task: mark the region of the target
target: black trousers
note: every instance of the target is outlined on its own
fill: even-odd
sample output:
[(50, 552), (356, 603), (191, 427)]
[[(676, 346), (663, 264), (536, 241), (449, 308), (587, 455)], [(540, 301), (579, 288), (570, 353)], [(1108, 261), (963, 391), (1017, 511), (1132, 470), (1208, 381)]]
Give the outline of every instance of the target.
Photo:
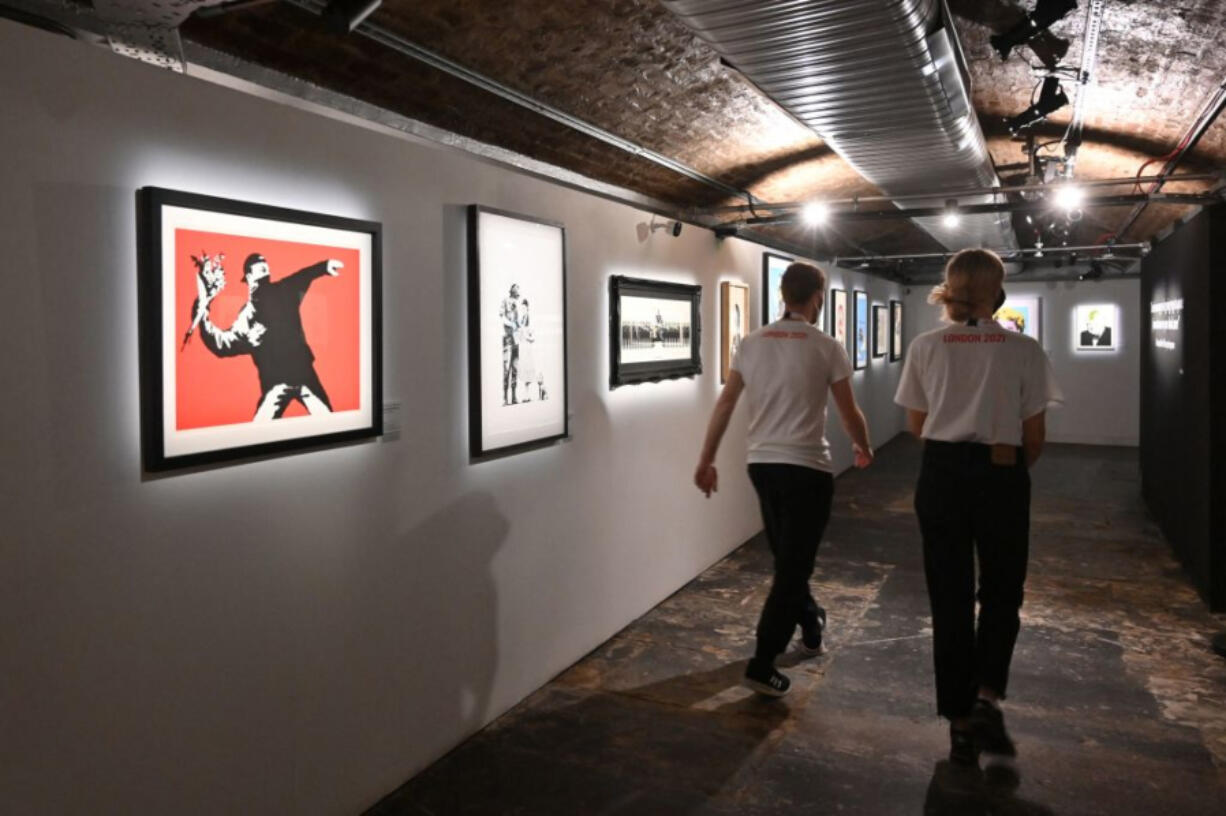
[(758, 623), (755, 659), (770, 662), (787, 648), (798, 624), (808, 627), (816, 626), (819, 607), (810, 590), (809, 581), (814, 568), (817, 549), (830, 516), (833, 493), (833, 475), (807, 467), (784, 464), (749, 464), (748, 470), (759, 499), (767, 539), (774, 558), (773, 583)]
[[(1009, 669), (1018, 632), (1028, 558), (1030, 479), (1021, 449), (1016, 449), (1016, 463), (1009, 465), (992, 464), (989, 446), (971, 443), (926, 442), (914, 504), (921, 528), (927, 584), (931, 607), (938, 714), (952, 719), (968, 714), (982, 685), (1005, 697)], [(979, 604), (978, 627), (975, 618), (975, 555), (979, 562), (978, 598)]]

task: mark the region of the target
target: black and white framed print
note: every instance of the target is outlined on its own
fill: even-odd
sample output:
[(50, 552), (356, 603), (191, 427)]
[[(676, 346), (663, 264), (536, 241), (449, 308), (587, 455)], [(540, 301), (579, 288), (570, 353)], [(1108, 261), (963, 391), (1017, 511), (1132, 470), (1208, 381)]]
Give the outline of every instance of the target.
[(138, 192), (142, 422), (144, 464), (149, 472), (200, 465), (376, 436), (382, 432), (381, 331), (381, 225), (371, 222), (151, 187)]
[(762, 326), (782, 318), (785, 308), (781, 288), (782, 277), (788, 267), (795, 259), (765, 251), (763, 255), (762, 288)]
[(830, 333), (846, 350), (848, 346), (848, 312), (847, 291), (840, 289), (831, 289), (831, 322)]
[(869, 313), (867, 292), (854, 290), (854, 368), (857, 370), (865, 368), (869, 362)]
[(568, 403), (566, 321), (566, 245), (563, 225), (472, 204), (469, 208), (469, 278), (468, 282), (470, 450), (474, 458), (495, 454), (506, 454), (550, 443), (568, 436)]
[(701, 335), (700, 314), (701, 286), (613, 276), (610, 280), (610, 387), (645, 382), (694, 376), (701, 373), (700, 339)]
[(888, 351), (889, 341), (889, 327), (887, 306), (874, 304), (872, 308), (873, 318), (873, 337), (872, 356), (876, 358), (885, 357)]
[(897, 300), (891, 300), (889, 305), (890, 311), (890, 352), (889, 357), (890, 361), (897, 361), (901, 359), (903, 354), (903, 304)]

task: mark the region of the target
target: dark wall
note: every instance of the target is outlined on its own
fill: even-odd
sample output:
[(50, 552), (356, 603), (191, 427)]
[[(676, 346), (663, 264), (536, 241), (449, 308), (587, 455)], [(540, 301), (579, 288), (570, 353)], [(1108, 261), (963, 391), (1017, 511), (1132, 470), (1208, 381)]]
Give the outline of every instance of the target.
[[(1157, 245), (1144, 262), (1142, 284), (1141, 412), (1140, 447), (1143, 493), (1149, 508), (1204, 597), (1214, 609), (1226, 608), (1226, 542), (1223, 538), (1226, 507), (1226, 435), (1220, 427), (1226, 416), (1226, 390), (1223, 386), (1222, 353), (1212, 354), (1223, 343), (1226, 326), (1224, 288), (1220, 278), (1226, 257), (1226, 205), (1204, 210)], [(1174, 350), (1155, 347), (1151, 325), (1150, 304), (1183, 298), (1182, 326)]]

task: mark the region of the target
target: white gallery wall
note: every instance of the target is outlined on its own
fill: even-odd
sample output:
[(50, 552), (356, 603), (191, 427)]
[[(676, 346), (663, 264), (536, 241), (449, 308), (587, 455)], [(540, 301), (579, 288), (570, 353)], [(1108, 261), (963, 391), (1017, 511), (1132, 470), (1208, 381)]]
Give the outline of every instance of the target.
[[(1053, 282), (1006, 282), (1005, 287), (1008, 296), (1038, 296), (1041, 300), (1043, 319), (1041, 343), (1048, 354), (1056, 378), (1064, 392), (1066, 404), (1047, 413), (1048, 440), (1053, 442), (1133, 446), (1139, 445), (1140, 317), (1140, 283), (1138, 278)], [(1075, 308), (1083, 303), (1116, 305), (1119, 317), (1115, 351), (1076, 351)], [(913, 286), (907, 296), (908, 314), (905, 329), (908, 344), (918, 334), (941, 326), (939, 309), (925, 302), (931, 286)]]
[[(7, 265), (0, 286), (7, 313), (0, 325), (4, 467), (0, 476), (0, 812), (351, 814), (362, 810), (746, 540), (762, 526), (743, 464), (745, 411), (739, 410), (720, 454), (721, 492), (706, 501), (690, 482), (706, 419), (718, 392), (718, 283), (736, 279), (752, 286), (754, 315), (760, 312), (761, 247), (695, 229), (637, 237), (648, 214), (465, 157), (155, 68), (0, 20), (0, 255)], [(399, 430), (374, 441), (250, 462), (149, 477), (140, 460), (135, 192), (146, 184), (383, 222), (384, 401), (402, 406), (388, 418)], [(472, 202), (560, 222), (567, 226), (571, 441), (515, 456), (470, 464), (467, 438), (465, 206)], [(703, 284), (703, 374), (700, 378), (608, 390), (607, 279), (612, 273)], [(900, 430), (901, 413), (889, 402), (902, 364), (877, 360), (855, 380), (878, 443)], [(896, 286), (836, 274), (835, 285), (868, 288), (874, 303), (901, 296)], [(832, 409), (831, 434), (840, 468), (851, 459)]]

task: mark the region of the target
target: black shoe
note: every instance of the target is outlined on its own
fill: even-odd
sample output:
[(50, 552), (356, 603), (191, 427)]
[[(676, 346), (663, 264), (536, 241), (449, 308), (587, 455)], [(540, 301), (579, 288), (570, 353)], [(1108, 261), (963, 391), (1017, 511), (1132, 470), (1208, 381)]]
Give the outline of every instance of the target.
[(825, 610), (819, 607), (814, 625), (808, 626), (801, 624), (801, 652), (807, 656), (811, 657), (820, 655), (824, 653), (823, 640), (823, 633), (826, 626), (826, 615)]
[(769, 664), (761, 663), (756, 660), (751, 660), (748, 665), (742, 683), (746, 687), (760, 694), (772, 697), (780, 697), (787, 693), (790, 687), (789, 679)]
[(977, 768), (979, 751), (972, 730), (964, 728), (955, 728), (951, 723), (950, 730), (950, 749), (949, 760), (956, 765), (967, 767), (973, 766)]
[(980, 698), (974, 705), (970, 715), (971, 726), (977, 743), (983, 754), (985, 771), (1005, 783), (1016, 782), (1017, 777), (1016, 764), (1016, 747), (1005, 728), (1003, 715), (998, 707)]

